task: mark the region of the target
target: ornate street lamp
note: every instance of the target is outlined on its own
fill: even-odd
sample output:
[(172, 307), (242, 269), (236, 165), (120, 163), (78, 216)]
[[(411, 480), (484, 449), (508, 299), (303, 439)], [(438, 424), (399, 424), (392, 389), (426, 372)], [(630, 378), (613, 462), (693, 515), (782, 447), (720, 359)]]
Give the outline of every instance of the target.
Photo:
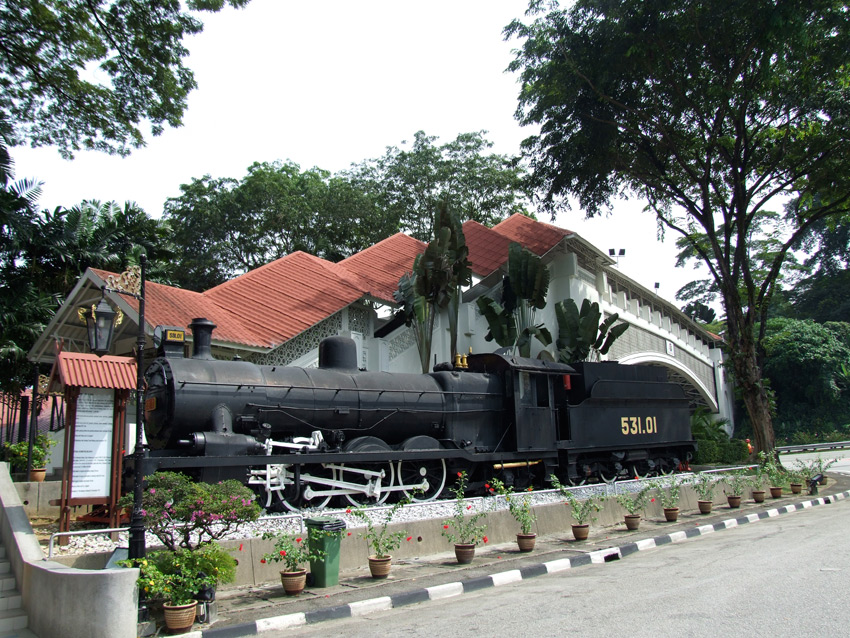
[[(145, 279), (146, 257), (143, 253), (139, 260), (139, 266), (133, 267), (118, 276), (108, 276), (107, 285), (102, 288), (103, 292), (113, 292), (133, 297), (139, 301), (138, 326), (138, 336), (136, 352), (137, 366), (136, 405), (136, 440), (134, 452), (134, 497), (130, 528), (129, 547), (129, 559), (143, 559), (146, 553), (144, 520), (142, 504), (143, 496), (143, 473), (142, 466), (145, 458), (144, 441), (144, 406), (143, 399), (144, 385), (145, 309)], [(109, 352), (115, 324), (120, 323), (121, 313), (113, 311), (103, 296), (96, 308), (93, 304), (90, 310), (81, 308), (79, 312), (81, 319), (85, 320), (89, 336), (91, 351), (101, 356)]]
[[(93, 303), (90, 309), (80, 308), (79, 313), (81, 318), (86, 324), (90, 350), (99, 356), (103, 356), (109, 352), (117, 317), (121, 316), (115, 312), (107, 302), (103, 295), (96, 307)], [(106, 291), (105, 286), (102, 291)]]

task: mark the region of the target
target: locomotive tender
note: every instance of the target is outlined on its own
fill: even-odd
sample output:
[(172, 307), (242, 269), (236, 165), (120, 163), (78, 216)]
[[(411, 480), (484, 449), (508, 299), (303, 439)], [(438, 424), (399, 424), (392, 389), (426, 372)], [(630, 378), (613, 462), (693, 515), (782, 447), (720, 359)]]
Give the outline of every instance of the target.
[(448, 476), (466, 469), (472, 489), (495, 476), (518, 488), (543, 487), (550, 474), (572, 483), (670, 472), (690, 459), (695, 448), (691, 435), (688, 403), (680, 386), (667, 381), (664, 369), (607, 362), (565, 364), (492, 353), (471, 354), (425, 375), (358, 371), (355, 343), (344, 337), (328, 337), (319, 346), (319, 368), (301, 368), (216, 360), (211, 356), (212, 321), (196, 319), (192, 321), (193, 355), (185, 359), (180, 329), (166, 329), (157, 357), (146, 371), (146, 434), (150, 452), (142, 467), (145, 475), (158, 469), (181, 470), (207, 482), (235, 478), (256, 487), (270, 508), (323, 507), (338, 495), (353, 504), (384, 500), (399, 492), (418, 500), (433, 500), (445, 489)]

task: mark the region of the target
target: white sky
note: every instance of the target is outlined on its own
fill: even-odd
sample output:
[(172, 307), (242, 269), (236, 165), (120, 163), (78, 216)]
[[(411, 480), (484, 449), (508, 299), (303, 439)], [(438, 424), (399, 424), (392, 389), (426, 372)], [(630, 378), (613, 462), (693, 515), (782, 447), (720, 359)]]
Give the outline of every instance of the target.
[[(516, 76), (505, 72), (518, 41), (504, 42), (501, 29), (525, 12), (528, 0), (379, 0), (304, 2), (285, 0), (254, 0), (244, 9), (203, 16), (205, 31), (186, 42), (199, 88), (190, 94), (183, 127), (166, 131), (126, 158), (82, 152), (71, 161), (62, 160), (55, 149), (12, 148), (16, 178), (34, 178), (44, 182), (41, 208), (72, 207), (85, 199), (135, 201), (151, 216), (160, 217), (165, 199), (180, 195), (179, 186), (203, 175), (241, 179), (253, 161), (293, 160), (304, 169), (316, 166), (334, 173), (362, 160), (382, 156), (387, 146), (398, 145), (420, 129), (446, 143), (462, 132), (485, 130), (497, 153), (518, 154), (520, 141), (534, 132), (522, 129), (513, 118), (519, 89)], [(664, 244), (656, 241), (655, 220), (636, 202), (623, 202), (612, 217), (584, 221), (580, 210), (560, 214), (555, 223), (580, 234), (603, 250), (625, 248), (627, 253), (620, 264), (622, 271), (651, 290), (658, 281), (661, 295), (674, 302), (675, 290), (694, 278), (692, 269), (675, 269), (675, 238), (670, 234)]]

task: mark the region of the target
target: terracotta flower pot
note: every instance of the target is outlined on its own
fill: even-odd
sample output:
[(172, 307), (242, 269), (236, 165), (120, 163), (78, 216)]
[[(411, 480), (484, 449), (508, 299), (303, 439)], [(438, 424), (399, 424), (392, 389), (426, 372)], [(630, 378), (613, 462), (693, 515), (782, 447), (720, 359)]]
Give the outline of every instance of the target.
[(739, 495), (727, 495), (728, 504), (730, 508), (739, 508), (741, 503), (742, 497)]
[(516, 536), (517, 543), (520, 551), (523, 552), (530, 552), (534, 549), (536, 542), (536, 537), (537, 535), (533, 533), (527, 534), (518, 533)]
[(679, 507), (674, 507), (672, 508), (664, 508), (664, 512), (665, 518), (667, 522), (675, 522), (678, 520), (679, 512)]
[(794, 494), (801, 494), (802, 490), (802, 484), (800, 483), (791, 483), (790, 486), (793, 495)]
[(302, 569), (290, 572), (286, 571), (281, 571), (280, 574), (283, 587), (286, 594), (292, 596), (297, 596), (303, 591), (306, 585), (306, 569)]
[(753, 490), (752, 495), (754, 502), (759, 503), (764, 502), (765, 498), (765, 490)]
[(466, 544), (456, 543), (454, 547), (457, 561), (460, 564), (467, 564), (471, 563), (474, 557), (476, 545), (474, 544)]
[(44, 482), (46, 475), (46, 468), (34, 468), (29, 471), (28, 477), (30, 482)]
[(780, 498), (781, 498), (782, 494), (782, 487), (780, 486), (772, 486), (768, 489), (770, 489), (771, 497), (775, 499)]
[(175, 633), (184, 633), (191, 629), (196, 616), (197, 605), (197, 601), (192, 601), (191, 603), (180, 605), (163, 604), (164, 617), (166, 625), (170, 632)]
[(641, 520), (641, 515), (637, 514), (628, 514), (624, 516), (626, 528), (631, 531), (639, 529), (640, 524)]
[(698, 507), (701, 514), (706, 514), (711, 513), (712, 510), (713, 502), (708, 500), (698, 500)]
[(388, 577), (391, 567), (392, 556), (388, 556), (378, 557), (374, 555), (368, 557), (370, 573), (373, 579), (383, 579)]
[(583, 541), (587, 539), (589, 535), (589, 524), (572, 524), (572, 530), (575, 540), (579, 541)]

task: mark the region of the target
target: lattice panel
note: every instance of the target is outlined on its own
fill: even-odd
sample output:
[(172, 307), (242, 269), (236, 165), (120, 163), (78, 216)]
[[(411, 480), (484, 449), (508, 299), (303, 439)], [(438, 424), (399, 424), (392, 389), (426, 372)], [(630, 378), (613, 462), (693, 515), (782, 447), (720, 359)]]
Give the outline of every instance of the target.
[(268, 353), (253, 355), (250, 359), (253, 363), (264, 365), (288, 365), (293, 361), (318, 348), (320, 341), (326, 337), (338, 335), (342, 329), (342, 317), (341, 312), (335, 314), (303, 332), (276, 349)]
[(411, 347), (416, 347), (416, 341), (414, 333), (412, 328), (408, 328), (403, 332), (390, 340), (388, 348), (389, 354), (389, 360), (391, 361), (398, 357)]

